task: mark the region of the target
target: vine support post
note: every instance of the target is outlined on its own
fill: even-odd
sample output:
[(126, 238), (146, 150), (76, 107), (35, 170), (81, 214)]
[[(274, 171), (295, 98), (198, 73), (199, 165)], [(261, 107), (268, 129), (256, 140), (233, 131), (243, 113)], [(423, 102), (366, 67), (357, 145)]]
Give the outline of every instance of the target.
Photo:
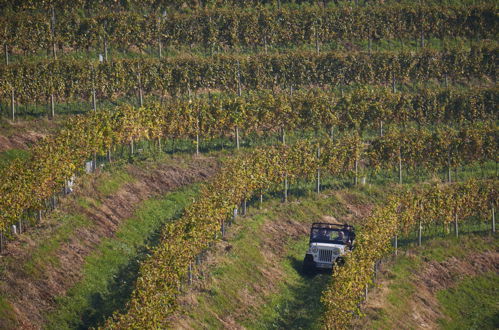
[(383, 125), (383, 121), (381, 119), (380, 124), (380, 137), (383, 137), (384, 133)]
[(50, 96), (50, 100), (51, 106), (50, 104), (51, 110), (51, 118), (52, 120), (55, 116), (55, 103), (54, 96), (52, 93)]
[(96, 92), (95, 89), (92, 89), (92, 103), (93, 111), (96, 112), (97, 108)]
[(238, 62), (237, 60), (237, 93), (240, 98), (242, 94), (241, 74), (240, 65), (240, 64), (239, 60)]
[(288, 202), (288, 176), (286, 172), (284, 182), (284, 187), (283, 202), (286, 203)]
[(108, 45), (107, 38), (104, 38), (104, 59), (107, 63), (108, 59)]
[(315, 25), (314, 23), (315, 41), (315, 45), (317, 54), (321, 53), (320, 52), (320, 49), (319, 36), (317, 22)]
[(419, 221), (418, 232), (418, 246), (421, 246), (422, 244), (422, 226), (421, 221)]
[(5, 64), (8, 65), (9, 65), (9, 57), (8, 46), (6, 42), (4, 45), (5, 60)]
[(395, 93), (397, 92), (396, 85), (396, 81), (395, 74), (392, 70), (392, 92)]
[(401, 150), (399, 147), (399, 156), (398, 158), (399, 162), (398, 166), (399, 172), (399, 184), (403, 184), (402, 167), (402, 159)]
[(139, 91), (139, 106), (142, 107), (143, 107), (143, 95), (142, 84), (141, 75), (139, 71), (138, 75)]
[(334, 140), (334, 125), (332, 125), (330, 131), (330, 137), (333, 142)]
[(236, 143), (236, 149), (239, 150), (240, 148), (239, 134), (239, 130), (238, 126), (235, 127)]
[(458, 220), (458, 216), (456, 211), (454, 223), (455, 231), (455, 235), (457, 239), (459, 236)]
[[(320, 194), (321, 180), (321, 176), (320, 167), (318, 167), (317, 172), (317, 183), (316, 188), (317, 194)], [(317, 157), (320, 162), (320, 146), (318, 146), (317, 151)]]
[(11, 95), (11, 113), (12, 121), (15, 121), (15, 91), (13, 87)]
[(192, 262), (189, 262), (188, 269), (188, 284), (191, 285), (192, 285), (193, 275)]
[(263, 194), (261, 191), (260, 195), (260, 199), (258, 200), (260, 200), (259, 209), (262, 209), (263, 205)]
[(492, 217), (492, 233), (495, 233), (496, 232), (495, 219), (495, 208), (496, 207), (492, 206), (492, 211), (491, 209)]
[(395, 235), (394, 240), (394, 253), (396, 257), (398, 254), (398, 235)]
[(199, 133), (197, 133), (196, 136), (196, 155), (199, 155), (199, 150), (200, 140)]
[(238, 214), (238, 208), (236, 208), (238, 207), (234, 208), (233, 213), (233, 217), (232, 222), (234, 223), (236, 221)]
[(354, 166), (355, 168), (355, 172), (354, 185), (357, 186), (358, 184), (358, 160), (356, 157)]

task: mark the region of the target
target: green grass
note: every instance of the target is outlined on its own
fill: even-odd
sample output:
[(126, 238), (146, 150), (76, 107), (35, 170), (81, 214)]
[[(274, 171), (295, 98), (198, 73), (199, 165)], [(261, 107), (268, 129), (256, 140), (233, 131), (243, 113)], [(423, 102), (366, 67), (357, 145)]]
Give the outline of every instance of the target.
[(57, 265), (58, 259), (54, 256), (54, 252), (66, 241), (70, 239), (78, 228), (90, 226), (91, 222), (88, 218), (80, 214), (56, 214), (56, 222), (62, 223), (53, 234), (51, 234), (50, 239), (45, 240), (33, 251), (28, 259), (23, 266), (23, 270), (28, 274), (35, 277), (40, 276), (47, 264)]
[(300, 272), (304, 253), (308, 247), (308, 238), (303, 239), (295, 242), (290, 242), (288, 246), (288, 252), (281, 265), (285, 275), (279, 286), (278, 292), (270, 296), (267, 303), (261, 307), (259, 314), (255, 315), (255, 319), (246, 322), (245, 326), (249, 328), (260, 329), (320, 329), (320, 319), (323, 313), (323, 307), (320, 301), (322, 291), (328, 284), (331, 276), (328, 272), (318, 274), (312, 278), (304, 275)]
[(16, 319), (15, 313), (14, 312), (11, 306), (7, 300), (1, 296), (0, 297), (0, 327), (1, 327), (5, 329), (13, 329), (18, 328), (19, 325)]
[(133, 217), (124, 221), (113, 238), (104, 239), (92, 254), (85, 258), (85, 263), (82, 270), (82, 280), (68, 291), (67, 295), (57, 298), (57, 308), (47, 316), (47, 329), (75, 328), (86, 328), (98, 325), (115, 311), (123, 309), (133, 289), (140, 262), (146, 257), (149, 246), (157, 244), (159, 231), (164, 224), (177, 218), (181, 212), (192, 200), (197, 194), (197, 185), (192, 185), (185, 188), (156, 199), (149, 199), (140, 204)]
[[(410, 306), (410, 302), (416, 289), (412, 276), (421, 269), (426, 261), (433, 260), (440, 262), (453, 257), (460, 259), (467, 258), (470, 251), (480, 252), (488, 250), (493, 250), (499, 248), (499, 243), (496, 239), (483, 238), (479, 235), (462, 236), (458, 239), (452, 238), (441, 238), (433, 239), (427, 242), (420, 247), (411, 249), (413, 253), (407, 254), (403, 251), (399, 251), (399, 255), (393, 264), (389, 265), (387, 280), (389, 280), (386, 302), (383, 307), (373, 311), (369, 311), (367, 316), (369, 320), (367, 327), (374, 329), (390, 329), (396, 327), (397, 321), (404, 319), (405, 316), (411, 313)], [(470, 301), (478, 299), (481, 294), (470, 289), (463, 293)], [(458, 313), (465, 307), (462, 301), (462, 305), (450, 307), (448, 315), (454, 312)], [(446, 298), (454, 291), (451, 289), (444, 292), (442, 297)], [(467, 329), (470, 327), (451, 327), (448, 329)], [(454, 298), (449, 298), (450, 302)], [(443, 325), (446, 321), (442, 320)]]
[(455, 287), (446, 290), (438, 291), (437, 298), (447, 318), (439, 320), (442, 329), (499, 329), (499, 275), (493, 272), (489, 272), (480, 276), (474, 277), (469, 277), (460, 281)]
[(97, 185), (97, 190), (105, 196), (109, 196), (117, 192), (123, 185), (127, 183), (131, 183), (136, 180), (122, 168), (117, 168), (111, 167), (110, 172), (105, 174), (104, 179), (100, 180)]

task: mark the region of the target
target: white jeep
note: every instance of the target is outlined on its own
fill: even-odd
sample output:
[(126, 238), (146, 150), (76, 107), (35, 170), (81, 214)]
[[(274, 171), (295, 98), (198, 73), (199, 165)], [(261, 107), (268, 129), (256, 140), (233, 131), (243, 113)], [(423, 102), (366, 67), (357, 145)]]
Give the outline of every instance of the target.
[(344, 262), (343, 256), (347, 253), (352, 250), (355, 238), (354, 227), (347, 224), (313, 223), (311, 229), (310, 235), (309, 248), (305, 256), (303, 264), (303, 271), (306, 273), (313, 273), (318, 269), (332, 269), (334, 264), (342, 265)]

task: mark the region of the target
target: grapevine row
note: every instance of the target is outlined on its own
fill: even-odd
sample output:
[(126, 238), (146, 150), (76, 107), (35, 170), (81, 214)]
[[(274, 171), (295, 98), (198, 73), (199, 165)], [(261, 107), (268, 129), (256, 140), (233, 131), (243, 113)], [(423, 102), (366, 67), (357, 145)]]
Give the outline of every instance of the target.
[[(0, 174), (3, 180), (0, 184), (0, 229), (4, 229), (15, 222), (28, 211), (40, 210), (45, 200), (62, 188), (64, 184), (81, 166), (84, 162), (97, 154), (104, 155), (109, 154), (116, 145), (133, 145), (134, 142), (146, 139), (156, 141), (160, 144), (162, 138), (193, 137), (202, 133), (213, 136), (225, 135), (233, 129), (241, 128), (249, 132), (256, 129), (258, 133), (266, 128), (273, 129), (268, 123), (288, 117), (293, 112), (289, 111), (280, 112), (271, 107), (272, 111), (262, 114), (267, 115), (255, 121), (242, 122), (244, 111), (236, 99), (229, 113), (221, 107), (215, 119), (218, 124), (215, 131), (209, 126), (210, 122), (199, 123), (196, 108), (189, 106), (185, 108), (166, 107), (136, 108), (126, 105), (111, 111), (94, 112), (87, 116), (74, 116), (69, 119), (67, 125), (56, 134), (45, 139), (31, 150), (32, 158), (15, 160), (10, 166), (3, 168)], [(497, 154), (497, 127), (493, 124), (478, 124), (460, 129), (444, 129), (433, 132), (426, 130), (408, 129), (401, 132), (392, 129), (386, 134), (371, 141), (362, 161), (372, 169), (380, 168), (389, 161), (410, 168), (422, 166), (430, 167), (445, 164), (453, 166), (461, 162), (482, 161), (495, 158)], [(363, 147), (359, 141), (353, 155), (359, 155)], [(330, 152), (325, 151), (322, 157), (326, 160)], [(354, 156), (351, 161), (360, 160)], [(291, 124), (284, 126), (294, 128)], [(275, 105), (282, 105), (279, 101)], [(300, 123), (286, 122), (290, 124)]]
[(346, 259), (346, 264), (342, 267), (336, 267), (332, 281), (324, 292), (321, 300), (325, 306), (324, 323), (326, 329), (347, 329), (351, 327), (350, 323), (356, 315), (361, 315), (360, 306), (364, 299), (365, 289), (372, 283), (374, 272), (375, 263), (386, 255), (391, 248), (391, 239), (397, 235), (406, 233), (417, 225), (435, 223), (447, 226), (453, 222), (457, 230), (459, 222), (473, 216), (485, 218), (493, 204), (496, 208), (499, 196), (497, 188), (499, 181), (472, 181), (449, 185), (434, 185), (416, 190), (410, 191), (391, 197), (385, 205), (376, 208), (363, 224), (361, 232), (357, 235), (355, 249)]
[(404, 83), (434, 79), (443, 80), (449, 78), (458, 81), (474, 78), (495, 79), (497, 51), (495, 46), (482, 43), (468, 51), (457, 49), (450, 49), (443, 51), (425, 50), (421, 52), (391, 52), (340, 54), (332, 52), (317, 54), (313, 52), (296, 52), (289, 54), (258, 55), (250, 56), (228, 55), (219, 55), (209, 58), (190, 57), (169, 59), (127, 59), (98, 63), (91, 61), (62, 60), (0, 66), (0, 98), (9, 103), (13, 98), (15, 103), (47, 103), (51, 95), (58, 101), (77, 99), (89, 99), (95, 93), (98, 100), (104, 98), (114, 100), (125, 95), (149, 95), (154, 94), (162, 96), (166, 94), (175, 95), (201, 89), (213, 89), (233, 91), (244, 89), (255, 89), (311, 85), (378, 84)]
[[(49, 13), (15, 13), (0, 17), (0, 40), (4, 40), (4, 44), (26, 54), (51, 49), (55, 44), (57, 48), (74, 50), (103, 49), (102, 43), (119, 49), (159, 47), (159, 44), (170, 45), (201, 45), (207, 48), (222, 46), (232, 47), (239, 46), (248, 47), (273, 45), (277, 46), (301, 44), (326, 43), (343, 40), (396, 39), (417, 39), (421, 36), (443, 38), (463, 37), (468, 38), (495, 38), (498, 25), (497, 8), (494, 4), (443, 6), (409, 4), (368, 7), (322, 8), (318, 6), (308, 6), (297, 8), (253, 8), (237, 10), (227, 8), (181, 13), (173, 11), (164, 16), (156, 11), (144, 16), (139, 12), (114, 10), (88, 17), (82, 17), (78, 11), (66, 13), (55, 20)], [(52, 33), (52, 20), (56, 21), (55, 29)]]
[[(209, 247), (210, 243), (219, 238), (220, 229), (231, 217), (234, 209), (244, 201), (259, 193), (263, 192), (282, 182), (299, 178), (313, 178), (318, 170), (327, 169), (334, 175), (340, 176), (350, 173), (354, 167), (355, 154), (358, 153), (360, 142), (356, 136), (348, 136), (336, 141), (327, 141), (322, 150), (321, 157), (317, 157), (315, 152), (318, 145), (309, 141), (303, 141), (291, 147), (274, 147), (257, 150), (249, 154), (230, 159), (219, 175), (202, 189), (201, 197), (185, 211), (184, 216), (176, 222), (168, 225), (163, 230), (160, 243), (153, 251), (151, 257), (141, 265), (140, 274), (126, 313), (122, 314), (117, 313), (107, 322), (106, 327), (110, 329), (133, 328), (161, 328), (168, 327), (168, 317), (178, 308), (177, 296), (181, 294), (181, 284), (187, 274), (188, 265), (194, 262), (197, 255)], [(364, 256), (361, 252), (370, 253), (360, 243), (355, 254)], [(384, 242), (385, 236), (381, 236), (381, 241), (373, 243), (374, 252), (378, 253), (375, 247)], [(391, 201), (389, 205), (395, 205)]]
[(205, 138), (211, 138), (231, 132), (237, 126), (247, 133), (273, 132), (284, 129), (286, 131), (296, 128), (301, 128), (331, 131), (337, 129), (341, 130), (354, 129), (361, 131), (368, 129), (382, 129), (383, 125), (413, 123), (421, 125), (445, 123), (461, 123), (496, 119), (495, 111), (498, 95), (497, 88), (476, 88), (472, 90), (463, 90), (452, 88), (440, 89), (420, 88), (410, 92), (394, 92), (388, 88), (377, 88), (361, 87), (340, 93), (325, 89), (313, 88), (296, 90), (291, 93), (286, 90), (273, 91), (267, 90), (251, 91), (238, 97), (225, 93), (218, 94), (208, 97), (197, 97), (189, 99), (177, 99), (165, 101), (160, 105), (148, 103), (149, 107), (176, 124), (169, 131), (168, 135), (191, 136), (199, 135)]

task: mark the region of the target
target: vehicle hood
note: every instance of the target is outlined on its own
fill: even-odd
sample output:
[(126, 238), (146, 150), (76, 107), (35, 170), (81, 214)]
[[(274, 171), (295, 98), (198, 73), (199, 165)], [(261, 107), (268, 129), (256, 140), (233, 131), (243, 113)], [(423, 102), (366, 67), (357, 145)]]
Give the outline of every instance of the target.
[(309, 248), (316, 247), (319, 249), (328, 249), (337, 248), (341, 250), (342, 251), (344, 251), (345, 247), (346, 246), (341, 244), (325, 243), (311, 243)]

